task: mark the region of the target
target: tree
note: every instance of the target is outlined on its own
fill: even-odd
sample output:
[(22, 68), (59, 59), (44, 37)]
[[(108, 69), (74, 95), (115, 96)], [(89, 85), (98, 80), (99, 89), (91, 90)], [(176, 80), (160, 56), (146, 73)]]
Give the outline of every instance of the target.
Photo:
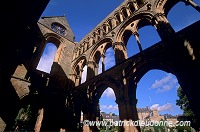
[(179, 86), (177, 93), (178, 91), (178, 95), (179, 99), (177, 100), (176, 101), (176, 105), (180, 106), (180, 107), (183, 111), (183, 116), (181, 116), (177, 119), (181, 121), (185, 120), (190, 121), (191, 121), (191, 125), (194, 129), (199, 130), (200, 128), (200, 124), (199, 119), (197, 119), (190, 106), (190, 103), (181, 86)]
[(33, 114), (31, 108), (31, 107), (32, 106), (28, 105), (24, 107), (23, 107), (19, 110), (18, 114), (15, 120), (15, 125), (14, 127), (18, 129), (22, 129), (31, 130), (32, 128), (31, 129), (32, 125), (31, 127), (32, 122), (34, 122)]

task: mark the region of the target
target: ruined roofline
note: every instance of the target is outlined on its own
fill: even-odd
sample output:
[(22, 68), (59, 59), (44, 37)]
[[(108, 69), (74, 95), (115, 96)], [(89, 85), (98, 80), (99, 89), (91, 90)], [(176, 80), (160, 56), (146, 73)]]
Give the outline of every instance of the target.
[[(75, 44), (74, 40), (74, 36), (75, 36), (71, 28), (70, 27), (70, 26), (65, 15), (61, 15), (63, 16), (44, 16), (39, 19), (37, 23), (41, 25), (50, 30), (61, 37), (62, 37)], [(68, 34), (70, 35), (62, 35), (56, 32), (52, 29), (51, 24), (53, 23), (56, 22), (60, 24), (66, 28), (67, 31), (68, 29)]]
[[(41, 25), (50, 30), (59, 36), (66, 39), (67, 40), (75, 44), (78, 43), (73, 41), (72, 41), (66, 37), (61, 35), (58, 33), (57, 33), (50, 28), (45, 25), (42, 23), (38, 21), (37, 23)], [(50, 17), (49, 16), (49, 18), (50, 18)]]

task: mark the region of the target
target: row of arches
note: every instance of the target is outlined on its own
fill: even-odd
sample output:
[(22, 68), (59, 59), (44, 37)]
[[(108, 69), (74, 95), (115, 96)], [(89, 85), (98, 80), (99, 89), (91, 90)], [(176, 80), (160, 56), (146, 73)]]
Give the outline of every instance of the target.
[[(112, 49), (113, 52), (115, 57), (115, 64), (119, 63), (119, 62), (129, 58), (130, 57), (137, 53), (138, 53), (154, 44), (165, 38), (162, 36), (167, 36), (163, 31), (166, 29), (175, 30), (169, 25), (161, 28), (163, 30), (159, 29), (159, 24), (157, 25), (153, 25), (152, 20), (155, 19), (151, 16), (143, 14), (142, 19), (138, 20), (137, 21), (137, 17), (130, 19), (130, 22), (127, 22), (118, 34), (118, 37), (116, 37), (116, 40), (111, 38), (104, 39), (96, 44), (96, 45), (84, 54), (80, 55), (78, 60), (74, 59), (77, 61), (73, 64), (74, 70), (75, 68), (78, 72), (78, 69), (82, 71), (85, 66), (86, 65), (81, 65), (80, 60), (85, 61), (86, 61), (87, 68), (89, 64), (92, 70), (90, 70), (86, 69), (88, 74), (92, 74), (92, 76), (98, 75), (98, 71), (99, 65), (101, 65), (101, 68), (105, 70), (105, 66), (104, 62), (105, 56), (105, 52), (108, 48)], [(159, 19), (161, 19), (166, 22), (165, 26), (169, 23), (165, 16), (163, 14), (159, 14), (161, 15), (158, 15)], [(131, 42), (129, 41), (135, 41), (130, 43), (132, 43), (136, 42), (137, 47), (133, 48), (133, 44), (127, 44)], [(180, 3), (176, 5), (180, 7), (182, 6), (186, 7), (180, 1)], [(74, 75), (79, 75), (80, 78), (83, 74), (76, 74), (76, 71), (74, 71)], [(197, 15), (196, 18), (193, 22), (199, 19)], [(135, 50), (136, 53), (133, 54), (132, 50)], [(176, 27), (175, 26), (176, 33), (178, 31)], [(146, 37), (147, 38), (144, 37), (143, 39), (143, 37), (145, 33)], [(150, 35), (146, 34), (149, 31)], [(78, 66), (80, 67), (76, 69), (77, 65)], [(142, 31), (142, 30), (146, 28), (146, 30)], [(150, 40), (150, 42), (149, 42), (145, 40)], [(81, 79), (79, 79), (79, 82), (81, 82)], [(100, 64), (99, 63), (101, 61), (102, 65)], [(118, 42), (113, 42), (115, 41), (120, 41)], [(176, 12), (176, 10), (173, 12), (172, 13)], [(127, 50), (127, 49), (131, 49), (131, 50)], [(190, 10), (192, 10), (191, 7)], [(192, 11), (195, 12), (195, 10)], [(93, 71), (93, 73), (90, 72)], [(173, 18), (168, 18), (171, 19)]]
[[(127, 46), (127, 42), (132, 41), (137, 42), (137, 43), (139, 47), (141, 43), (143, 45), (139, 48), (137, 47), (133, 49), (128, 47), (133, 47), (133, 44), (130, 44), (131, 46), (128, 45), (125, 49), (127, 50), (128, 54), (126, 56), (127, 58), (133, 55), (133, 53), (128, 53), (131, 51), (126, 49), (129, 49), (136, 50), (136, 53), (139, 53), (140, 51), (145, 49), (151, 45), (152, 44), (159, 41), (160, 39), (156, 33), (154, 31), (154, 35), (150, 35), (153, 36), (148, 38), (154, 38), (158, 40), (152, 42), (151, 44), (149, 42), (147, 47), (147, 44), (145, 44), (145, 39), (143, 39), (143, 32), (141, 30), (148, 27), (148, 32), (150, 32), (150, 30), (155, 31), (155, 28), (151, 28), (154, 26), (143, 25), (144, 26), (146, 27), (142, 28), (142, 22), (143, 23), (145, 23), (144, 21), (148, 21), (146, 23), (149, 23), (148, 20), (140, 20), (142, 21), (138, 22), (137, 27), (140, 27), (140, 29), (137, 29), (133, 34), (133, 31), (128, 30), (124, 31), (123, 36), (121, 37), (126, 44)], [(187, 10), (195, 12), (196, 11), (189, 7), (186, 7), (182, 4), (185, 4), (181, 2), (176, 5), (178, 6), (187, 9)], [(175, 17), (176, 16), (180, 17), (182, 15), (176, 15), (176, 14), (177, 10), (172, 13), (169, 12), (168, 14), (172, 15), (171, 19), (174, 19)], [(172, 22), (172, 25), (178, 25), (178, 21), (176, 21), (170, 20), (170, 16), (169, 19), (171, 25)], [(189, 22), (188, 23), (190, 24), (196, 20), (199, 19), (198, 16), (196, 16)], [(174, 27), (174, 28), (177, 32), (178, 31), (182, 28), (175, 26)], [(189, 24), (185, 24), (181, 27), (187, 26)], [(182, 20), (183, 21), (184, 21), (183, 19), (187, 20), (188, 19), (183, 17)], [(84, 47), (88, 47), (87, 46), (87, 44), (84, 44)], [(42, 70), (45, 68), (39, 68), (38, 69)], [(84, 52), (83, 47), (81, 52)], [(50, 72), (50, 70), (45, 71), (48, 72)], [(105, 39), (106, 41), (110, 39)], [(106, 43), (110, 43), (109, 41)], [(100, 57), (101, 59), (99, 60), (102, 60), (102, 58)], [(83, 69), (83, 65), (82, 68), (80, 69)], [(53, 49), (56, 50), (56, 49), (57, 48)], [(102, 56), (104, 55), (102, 54), (101, 54)], [(129, 24), (130, 25), (133, 23)], [(114, 46), (109, 46), (112, 47)], [(43, 59), (45, 58), (40, 58)], [(128, 25), (127, 23), (126, 25)], [(86, 49), (88, 48), (84, 48)], [(45, 53), (44, 51), (43, 53)], [(98, 60), (97, 58), (96, 60)], [(179, 22), (180, 24), (180, 21)], [(158, 37), (155, 37), (156, 36)], [(48, 48), (48, 45), (47, 46)], [(97, 54), (96, 55), (97, 57)]]
[[(127, 57), (128, 58), (137, 53), (138, 53), (142, 50), (141, 49), (143, 50), (147, 48), (153, 44), (159, 41), (160, 39), (155, 31), (156, 31), (154, 27), (153, 26), (143, 25), (145, 27), (139, 29), (138, 32), (133, 32), (129, 30), (131, 29), (123, 31), (123, 33), (121, 33), (123, 40), (126, 44), (125, 44), (122, 46), (126, 45), (126, 47), (122, 47), (126, 50), (127, 53), (122, 53), (126, 55), (123, 57)], [(114, 54), (115, 50), (111, 48), (114, 48), (113, 43), (111, 39), (106, 39), (100, 42), (104, 43), (101, 45), (106, 45), (106, 48), (104, 49), (101, 51), (102, 47), (98, 49), (99, 51), (95, 53), (94, 58), (93, 62), (95, 59), (96, 65), (97, 68), (100, 61), (103, 65), (103, 56), (105, 56), (105, 52), (107, 47), (108, 50), (108, 47), (113, 54)], [(172, 15), (171, 19), (170, 17), (168, 18), (170, 22), (173, 25), (177, 25), (177, 22), (175, 21), (170, 20), (176, 17), (175, 12), (177, 12), (177, 10), (175, 10), (175, 11), (171, 13), (169, 12), (168, 14)], [(141, 43), (142, 44), (142, 48), (135, 47), (136, 48), (133, 48), (133, 44), (127, 44), (131, 42), (137, 42), (137, 43), (139, 47)], [(145, 31), (147, 32), (154, 31), (153, 35), (151, 35), (151, 37), (147, 36), (146, 39), (143, 34), (144, 33), (145, 35)], [(138, 22), (137, 27), (142, 27), (142, 23), (145, 23), (146, 20), (140, 20), (142, 21)], [(189, 23), (189, 24), (195, 21), (199, 19), (198, 15), (193, 18), (193, 21)], [(183, 4), (181, 2), (177, 4), (177, 6), (186, 8)], [(173, 26), (176, 31), (180, 31), (180, 27)], [(187, 11), (188, 10), (195, 12), (196, 11), (189, 7), (187, 7)], [(150, 43), (145, 43), (145, 41), (147, 38), (148, 37), (148, 40), (153, 41)], [(85, 65), (80, 66), (79, 69), (83, 70), (84, 66), (85, 66), (87, 61), (85, 63)], [(89, 57), (85, 56), (86, 61), (88, 59), (88, 58)], [(132, 50), (135, 50), (135, 53), (133, 54)], [(188, 24), (186, 24), (181, 27), (187, 26)], [(93, 52), (94, 51), (97, 49), (93, 48)], [(148, 29), (143, 31), (142, 31), (143, 29)], [(42, 71), (42, 67), (37, 69), (41, 69)], [(80, 75), (76, 73), (74, 73), (77, 75)], [(84, 58), (85, 57), (80, 57), (80, 58)], [(84, 45), (85, 47), (88, 45)], [(84, 51), (83, 49), (82, 53)], [(50, 70), (46, 71), (49, 72), (49, 71)], [(180, 16), (182, 15), (177, 15)], [(43, 59), (45, 58), (40, 58)], [(154, 37), (154, 41), (153, 39)], [(99, 43), (98, 45), (100, 45)], [(132, 49), (130, 50), (128, 49)], [(45, 53), (44, 51), (43, 53)], [(84, 71), (86, 71), (85, 69)], [(48, 48), (48, 45), (47, 46)], [(55, 49), (56, 51), (56, 48)]]
[[(170, 112), (171, 115), (183, 114), (183, 111), (177, 106), (176, 105), (176, 99), (179, 99), (177, 92), (177, 89), (180, 85), (177, 79), (174, 75), (170, 73), (166, 73), (165, 71), (156, 69), (154, 69), (144, 73), (146, 74), (142, 77), (137, 85), (136, 95), (137, 101), (138, 99), (137, 107), (142, 108), (147, 106), (152, 109), (156, 107), (157, 108), (159, 108), (159, 112), (162, 112), (159, 114), (166, 114), (166, 112)], [(117, 92), (116, 88), (111, 85), (107, 83), (107, 87), (101, 88), (103, 87), (99, 88), (103, 91), (99, 92), (98, 90), (98, 97), (95, 97), (95, 99), (99, 100), (100, 110), (107, 113), (112, 112), (118, 115), (119, 115), (119, 112), (118, 105), (116, 102), (116, 95), (115, 93)], [(148, 78), (156, 78), (154, 79), (158, 81), (153, 82), (152, 80), (146, 79)], [(107, 82), (103, 82), (101, 83), (105, 83)], [(171, 96), (170, 97), (170, 98), (167, 97)], [(119, 96), (118, 94), (117, 97)], [(166, 99), (161, 99), (164, 98)]]
[(75, 49), (76, 56), (75, 54), (74, 58), (75, 58), (84, 52), (90, 47), (93, 45), (102, 38), (116, 27), (122, 22), (135, 11), (138, 9), (138, 4), (135, 2), (128, 2), (128, 3), (119, 9), (120, 10), (115, 11), (114, 15), (110, 17), (107, 19), (95, 29), (94, 28), (93, 32), (89, 35), (85, 39), (84, 38), (82, 43), (80, 43), (80, 46)]
[[(137, 119), (137, 115), (134, 115), (137, 113), (134, 108), (137, 106), (145, 105), (140, 103), (143, 101), (146, 102), (151, 102), (146, 105), (150, 108), (158, 108), (160, 113), (161, 111), (163, 115), (166, 111), (169, 112), (175, 111), (181, 112), (176, 114), (182, 114), (183, 111), (176, 105), (176, 99), (178, 99), (177, 94), (177, 89), (179, 85), (178, 82), (179, 82), (175, 75), (178, 75), (174, 71), (173, 67), (168, 66), (168, 64), (163, 62), (153, 62), (150, 60), (147, 62), (141, 60), (141, 65), (137, 68), (137, 72), (132, 72), (134, 71), (134, 67), (131, 68), (131, 72), (128, 72), (129, 74), (126, 81), (120, 81), (123, 79), (116, 80), (112, 78), (106, 77), (106, 76), (99, 79), (95, 82), (91, 83), (90, 88), (91, 108), (94, 111), (90, 112), (98, 113), (98, 108), (100, 105), (100, 110), (108, 112), (108, 111), (112, 111), (119, 115), (121, 120), (128, 119), (126, 120), (133, 119)], [(113, 91), (113, 95), (112, 102), (109, 97), (109, 102), (107, 103), (113, 103), (109, 105), (105, 103), (105, 98), (102, 97), (105, 96), (104, 91), (107, 95), (109, 90), (109, 92)], [(152, 79), (145, 79), (145, 83), (140, 86), (140, 82), (144, 77), (151, 78), (155, 78), (155, 79), (154, 82), (146, 81)], [(161, 79), (156, 81), (159, 77), (159, 75)], [(159, 99), (165, 97), (165, 100)], [(118, 71), (119, 75), (122, 71)], [(157, 91), (160, 94), (156, 94)], [(162, 74), (159, 73), (161, 70)], [(92, 118), (88, 120), (93, 120)], [(179, 78), (180, 80), (180, 75)]]
[[(169, 1), (168, 3), (161, 3), (167, 6), (167, 5), (170, 7), (161, 7), (165, 9), (157, 9), (159, 10), (153, 13), (155, 14), (151, 14), (152, 10), (151, 9), (154, 8), (161, 8), (157, 6), (159, 5), (160, 4), (155, 4), (156, 2), (154, 4), (156, 5), (151, 5), (151, 3), (146, 3), (147, 9), (145, 8), (144, 7), (143, 11), (137, 11), (139, 7), (140, 6), (145, 6), (140, 3), (139, 5), (137, 2), (133, 1), (128, 1), (126, 4), (121, 7), (120, 8), (119, 10), (115, 11), (115, 13), (110, 15), (105, 21), (100, 24), (88, 35), (80, 42), (74, 51), (75, 53), (73, 58), (75, 59), (76, 58), (80, 55), (84, 53), (86, 51), (92, 46), (102, 39), (110, 32), (113, 37), (116, 33), (112, 31), (123, 22), (126, 27), (127, 25), (127, 18), (133, 17), (133, 19), (137, 20), (141, 19), (141, 17), (137, 18), (143, 13), (146, 14), (150, 13), (150, 16), (147, 16), (146, 18), (145, 22), (141, 22), (139, 23), (143, 25), (139, 25), (135, 26), (138, 28), (137, 30), (143, 26), (151, 24), (150, 25), (156, 26), (159, 21), (161, 21), (165, 23), (169, 23), (165, 16), (163, 18), (163, 15), (158, 15), (156, 16), (157, 13), (165, 14), (167, 16), (169, 11), (174, 5), (174, 4), (178, 3), (178, 1), (174, 2), (175, 3)], [(159, 25), (158, 27), (154, 27), (158, 30), (159, 29)], [(190, 5), (191, 4), (192, 5), (193, 4), (189, 2)], [(169, 3), (174, 3), (172, 4), (167, 4)], [(156, 6), (157, 7), (151, 7), (152, 6)], [(184, 1), (187, 3), (188, 5), (188, 2)], [(143, 18), (146, 16), (142, 16)], [(147, 18), (148, 17), (150, 17), (150, 19)], [(150, 9), (148, 7), (150, 6)], [(133, 24), (134, 23), (130, 24), (133, 25)], [(136, 10), (137, 12), (135, 13)], [(154, 19), (156, 20), (151, 20)]]

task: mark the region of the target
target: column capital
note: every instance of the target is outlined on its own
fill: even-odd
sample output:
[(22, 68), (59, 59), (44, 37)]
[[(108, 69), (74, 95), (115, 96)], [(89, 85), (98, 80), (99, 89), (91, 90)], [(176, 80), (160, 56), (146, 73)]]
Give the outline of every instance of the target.
[(136, 98), (128, 97), (130, 98), (126, 97), (128, 98), (125, 98), (126, 103), (128, 103), (132, 105), (136, 105), (138, 101)]
[(135, 98), (130, 98), (128, 99), (130, 104), (133, 105), (137, 105), (138, 100)]
[(114, 42), (113, 45), (114, 49), (116, 46), (122, 45), (120, 46), (124, 46), (124, 43), (122, 42)]
[(90, 60), (85, 64), (89, 65), (87, 64), (93, 64), (93, 66), (96, 62), (94, 60)]
[(105, 54), (101, 54), (101, 57), (104, 58), (106, 57)]
[(94, 37), (92, 33), (89, 38), (92, 39), (96, 38)]
[(160, 13), (155, 14), (154, 16), (154, 20), (155, 24), (157, 22), (163, 21), (167, 22), (169, 20), (166, 19), (166, 15), (165, 14), (160, 12)]
[(85, 71), (82, 69), (84, 68), (80, 69), (81, 72)]
[(118, 105), (126, 103), (125, 102), (123, 98), (116, 98), (116, 101), (115, 101)]
[(136, 105), (138, 101), (136, 98), (131, 98), (125, 97), (127, 98), (117, 98), (115, 102), (119, 105), (122, 104), (127, 104)]
[(138, 31), (134, 31), (133, 34), (135, 36), (139, 36), (139, 35)]
[(136, 0), (132, 0), (134, 1), (132, 2), (137, 4), (137, 1)]
[(87, 62), (87, 65), (91, 65), (90, 64), (97, 68), (98, 68), (98, 64), (93, 60), (91, 60)]
[(82, 77), (80, 75), (76, 75), (76, 79), (78, 79)]
[(69, 76), (77, 78), (76, 77), (77, 75), (73, 73), (74, 74), (69, 74)]
[(165, 14), (160, 12), (158, 13), (157, 13), (153, 16), (156, 17), (161, 16), (165, 16)]

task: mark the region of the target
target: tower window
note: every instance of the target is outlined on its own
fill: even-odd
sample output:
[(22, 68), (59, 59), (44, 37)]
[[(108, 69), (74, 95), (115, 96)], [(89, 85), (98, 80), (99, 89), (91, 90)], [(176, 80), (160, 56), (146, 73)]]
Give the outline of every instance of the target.
[(66, 28), (62, 25), (58, 23), (52, 23), (51, 26), (52, 30), (61, 35), (64, 36), (66, 35)]

